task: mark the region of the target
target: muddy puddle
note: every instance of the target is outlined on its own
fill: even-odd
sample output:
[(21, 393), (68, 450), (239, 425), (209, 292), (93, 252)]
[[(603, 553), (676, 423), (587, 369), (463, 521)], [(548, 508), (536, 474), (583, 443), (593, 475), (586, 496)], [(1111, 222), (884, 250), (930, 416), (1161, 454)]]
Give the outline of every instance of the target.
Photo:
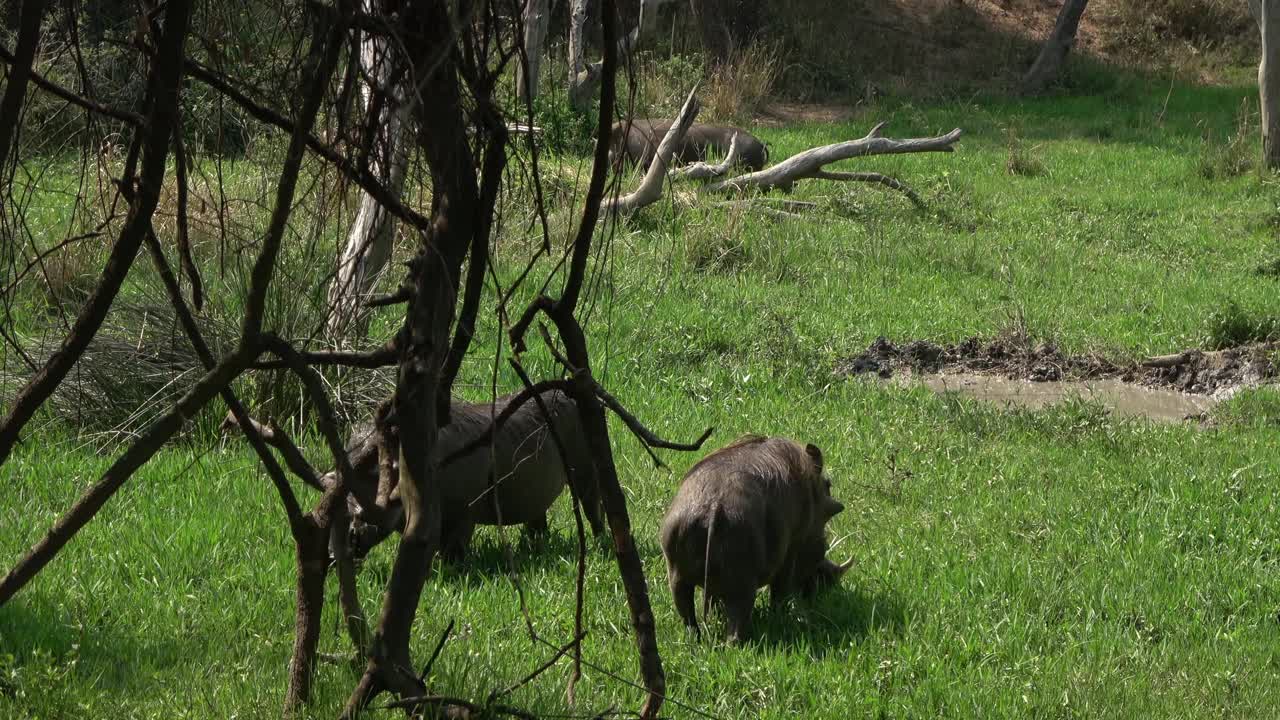
[(901, 383), (919, 383), (938, 393), (954, 393), (993, 403), (1006, 409), (1019, 408), (1040, 409), (1075, 398), (1099, 404), (1118, 417), (1147, 418), (1153, 421), (1170, 423), (1202, 418), (1217, 401), (1214, 397), (1137, 385), (1116, 379), (1100, 379), (1076, 381), (1032, 381), (973, 373), (955, 373), (915, 376), (902, 375), (894, 381)]
[(1021, 338), (971, 339), (946, 346), (920, 340), (894, 344), (882, 336), (862, 352), (842, 359), (835, 368), (837, 376), (872, 376), (897, 383), (921, 383), (937, 392), (954, 392), (1009, 407), (1042, 408), (1075, 397), (1100, 404), (1118, 416), (1143, 417), (1162, 422), (1202, 419), (1213, 406), (1242, 388), (1277, 382), (1280, 372), (1273, 359), (1280, 357), (1280, 344), (1264, 343), (1211, 352), (1193, 350), (1126, 363), (1114, 362), (1098, 355), (1068, 355), (1050, 344), (1030, 342)]

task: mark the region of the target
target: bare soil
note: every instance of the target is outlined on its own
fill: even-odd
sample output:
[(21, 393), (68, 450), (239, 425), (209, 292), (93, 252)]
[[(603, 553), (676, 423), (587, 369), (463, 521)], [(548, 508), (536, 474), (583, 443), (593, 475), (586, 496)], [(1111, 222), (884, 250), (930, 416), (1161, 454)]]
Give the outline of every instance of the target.
[(862, 352), (838, 362), (835, 373), (842, 376), (870, 374), (887, 379), (902, 371), (916, 373), (979, 373), (1035, 382), (1048, 382), (1108, 379), (1151, 387), (1219, 397), (1227, 395), (1242, 387), (1259, 385), (1274, 379), (1280, 372), (1274, 360), (1278, 343), (1261, 343), (1214, 351), (1192, 350), (1137, 362), (1116, 362), (1095, 354), (1068, 355), (1050, 343), (1033, 343), (1017, 339), (969, 339), (959, 343), (945, 345), (919, 340), (897, 344), (881, 336)]

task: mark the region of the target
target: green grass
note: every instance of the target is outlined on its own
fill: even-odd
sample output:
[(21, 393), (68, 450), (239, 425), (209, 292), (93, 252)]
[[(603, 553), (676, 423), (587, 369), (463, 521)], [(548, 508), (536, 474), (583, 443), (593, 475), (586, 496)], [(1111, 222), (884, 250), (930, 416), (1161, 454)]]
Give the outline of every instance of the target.
[[(1263, 391), (1233, 399), (1211, 430), (1120, 421), (1083, 402), (1039, 412), (1001, 412), (976, 402), (831, 375), (836, 359), (863, 350), (876, 336), (943, 341), (1020, 329), (1074, 351), (1099, 350), (1122, 359), (1212, 343), (1242, 328), (1272, 327), (1278, 279), (1256, 270), (1279, 257), (1280, 187), (1255, 172), (1209, 179), (1199, 171), (1205, 149), (1227, 143), (1249, 89), (1175, 86), (1163, 111), (1167, 84), (1099, 75), (1076, 79), (1092, 96), (880, 106), (845, 125), (760, 130), (776, 159), (817, 144), (863, 135), (874, 120), (886, 119), (895, 138), (965, 128), (957, 154), (879, 158), (848, 164), (894, 174), (922, 192), (932, 209), (920, 214), (902, 197), (871, 187), (810, 183), (793, 195), (821, 207), (801, 220), (776, 222), (733, 210), (653, 208), (617, 230), (590, 328), (597, 371), (609, 388), (662, 435), (686, 440), (715, 425), (714, 446), (747, 431), (793, 436), (822, 446), (846, 512), (833, 520), (834, 558), (858, 561), (841, 588), (773, 615), (760, 602), (756, 642), (740, 649), (686, 637), (670, 603), (655, 532), (680, 476), (696, 456), (665, 453), (671, 469), (656, 469), (619, 424), (613, 428), (615, 449), (647, 575), (672, 699), (720, 717), (1271, 717), (1280, 700), (1280, 527), (1276, 523), (1275, 398)], [(293, 550), (272, 488), (245, 447), (197, 433), (157, 457), (23, 594), (0, 610), (0, 717), (265, 717), (278, 715), (292, 635)], [(518, 680), (550, 654), (527, 639), (497, 533), (484, 531), (466, 565), (444, 568), (427, 585), (414, 638), (415, 659), (424, 659), (451, 618), (458, 628), (434, 670), (434, 691), (478, 698)], [(0, 564), (8, 568), (110, 461), (53, 428), (0, 469), (10, 500), (0, 508)], [(562, 500), (552, 521), (555, 535), (541, 551), (517, 547), (518, 575), (539, 633), (555, 642), (572, 633), (574, 558), (570, 514)], [(609, 555), (595, 550), (588, 564), (585, 657), (628, 683), (639, 680), (622, 590)], [(639, 706), (638, 691), (590, 667), (578, 689), (578, 710)], [(357, 677), (354, 669), (325, 665), (319, 671), (314, 717), (333, 717)], [(548, 714), (562, 712), (567, 663), (509, 699)], [(486, 316), (460, 391), (481, 398), (487, 388), (496, 324)], [(375, 616), (394, 549), (376, 549), (360, 577), (365, 610)], [(1007, 171), (1011, 132), (1043, 170), (1032, 175)], [(331, 587), (321, 651), (344, 653)], [(512, 235), (499, 275), (509, 282), (524, 243)], [(535, 351), (528, 364), (543, 377), (551, 364)], [(695, 716), (671, 702), (672, 717)], [(322, 464), (320, 442), (307, 447)]]

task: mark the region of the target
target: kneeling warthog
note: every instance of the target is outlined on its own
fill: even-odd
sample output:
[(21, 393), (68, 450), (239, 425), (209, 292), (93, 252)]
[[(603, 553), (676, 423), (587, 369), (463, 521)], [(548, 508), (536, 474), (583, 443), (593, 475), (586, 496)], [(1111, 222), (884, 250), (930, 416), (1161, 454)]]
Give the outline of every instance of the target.
[[(763, 169), (769, 155), (763, 143), (749, 132), (736, 127), (695, 123), (690, 126), (673, 156), (678, 164), (686, 164), (706, 159), (708, 149), (713, 149), (722, 154), (728, 153), (733, 136), (737, 133), (740, 163), (753, 171)], [(673, 124), (672, 120), (636, 119), (631, 122), (629, 132), (625, 121), (614, 124), (611, 131), (610, 145), (612, 157), (621, 151), (632, 162), (647, 169), (655, 154), (658, 146)]]
[[(541, 395), (560, 441), (564, 444), (567, 463), (563, 460), (536, 400), (525, 402), (500, 429), (492, 443), (485, 443), (441, 468), (439, 478), (442, 491), (441, 553), (449, 560), (459, 560), (467, 550), (476, 525), (524, 525), (532, 534), (546, 531), (548, 510), (569, 482), (573, 483), (593, 532), (600, 534), (603, 528), (596, 475), (575, 402), (563, 392), (555, 391)], [(442, 462), (484, 433), (493, 418), (505, 408), (513, 396), (500, 397), (494, 406), (453, 401), (450, 424), (440, 430), (437, 449)], [(349, 448), (373, 441), (371, 427), (354, 432)], [(377, 536), (356, 542), (353, 551), (358, 555), (366, 551), (369, 539), (379, 540)], [(357, 468), (357, 472), (377, 473), (376, 462)], [(566, 463), (572, 472), (566, 477)]]
[(769, 585), (772, 603), (777, 604), (794, 593), (809, 594), (837, 582), (851, 564), (836, 565), (824, 557), (828, 546), (824, 529), (829, 519), (843, 510), (843, 505), (830, 496), (830, 482), (824, 474), (822, 452), (813, 445), (802, 446), (789, 439), (748, 436), (708, 455), (688, 472), (663, 521), (660, 539), (667, 565), (669, 584), (677, 610), (687, 627), (699, 634), (694, 603), (694, 587), (704, 587), (704, 617), (712, 602), (723, 606), (730, 642), (740, 643), (748, 637), (755, 595), (759, 588)]

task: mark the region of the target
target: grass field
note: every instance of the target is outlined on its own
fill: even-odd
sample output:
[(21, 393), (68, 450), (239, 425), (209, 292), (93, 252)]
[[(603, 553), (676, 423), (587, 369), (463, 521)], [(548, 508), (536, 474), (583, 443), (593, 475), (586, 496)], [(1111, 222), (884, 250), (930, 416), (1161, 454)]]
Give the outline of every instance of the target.
[[(1279, 280), (1259, 268), (1280, 258), (1280, 187), (1273, 178), (1233, 167), (1258, 147), (1253, 135), (1231, 144), (1248, 87), (1200, 87), (1101, 74), (1086, 76), (1076, 95), (1034, 101), (984, 100), (930, 104), (882, 103), (844, 124), (761, 129), (774, 158), (862, 133), (882, 118), (895, 138), (965, 129), (958, 154), (878, 158), (849, 164), (897, 175), (925, 195), (928, 213), (879, 188), (810, 183), (793, 194), (820, 207), (800, 219), (775, 221), (754, 210), (656, 207), (617, 230), (592, 319), (592, 348), (604, 383), (661, 434), (686, 440), (715, 425), (714, 445), (749, 431), (792, 436), (823, 447), (844, 512), (832, 524), (835, 560), (857, 559), (842, 588), (773, 615), (758, 605), (757, 642), (737, 649), (685, 636), (667, 593), (656, 528), (680, 477), (697, 456), (666, 453), (671, 469), (656, 469), (619, 424), (614, 427), (615, 449), (651, 591), (674, 717), (712, 717), (1270, 718), (1280, 704), (1280, 526), (1276, 519), (1280, 399), (1264, 389), (1229, 401), (1213, 429), (1121, 421), (1086, 403), (1072, 403), (1042, 412), (1004, 412), (969, 401), (831, 375), (836, 362), (878, 337), (943, 341), (1013, 332), (1120, 359), (1251, 339), (1273, 324)], [(293, 634), (293, 548), (269, 483), (243, 444), (201, 432), (159, 455), (24, 593), (0, 611), (0, 717), (258, 718), (278, 715)], [(464, 566), (443, 568), (428, 584), (415, 633), (415, 658), (424, 659), (450, 619), (458, 628), (434, 669), (433, 690), (478, 699), (521, 678), (551, 652), (528, 641), (498, 534), (485, 531)], [(9, 567), (110, 461), (53, 424), (48, 436), (29, 443), (0, 470), (10, 500), (0, 509), (0, 565)], [(575, 711), (638, 707), (638, 676), (617, 567), (598, 550), (587, 567), (587, 670)], [(519, 579), (540, 634), (554, 642), (571, 636), (575, 554), (567, 503), (559, 503), (545, 549), (516, 548)], [(564, 711), (565, 664), (508, 699), (551, 716)], [(332, 718), (358, 676), (351, 667), (324, 665), (312, 715)], [(479, 399), (486, 392), (496, 324), (486, 318), (462, 391)], [(375, 614), (393, 555), (385, 545), (371, 555), (360, 578), (365, 608)], [(345, 652), (331, 592), (321, 651)], [(320, 442), (306, 447), (321, 464)]]

